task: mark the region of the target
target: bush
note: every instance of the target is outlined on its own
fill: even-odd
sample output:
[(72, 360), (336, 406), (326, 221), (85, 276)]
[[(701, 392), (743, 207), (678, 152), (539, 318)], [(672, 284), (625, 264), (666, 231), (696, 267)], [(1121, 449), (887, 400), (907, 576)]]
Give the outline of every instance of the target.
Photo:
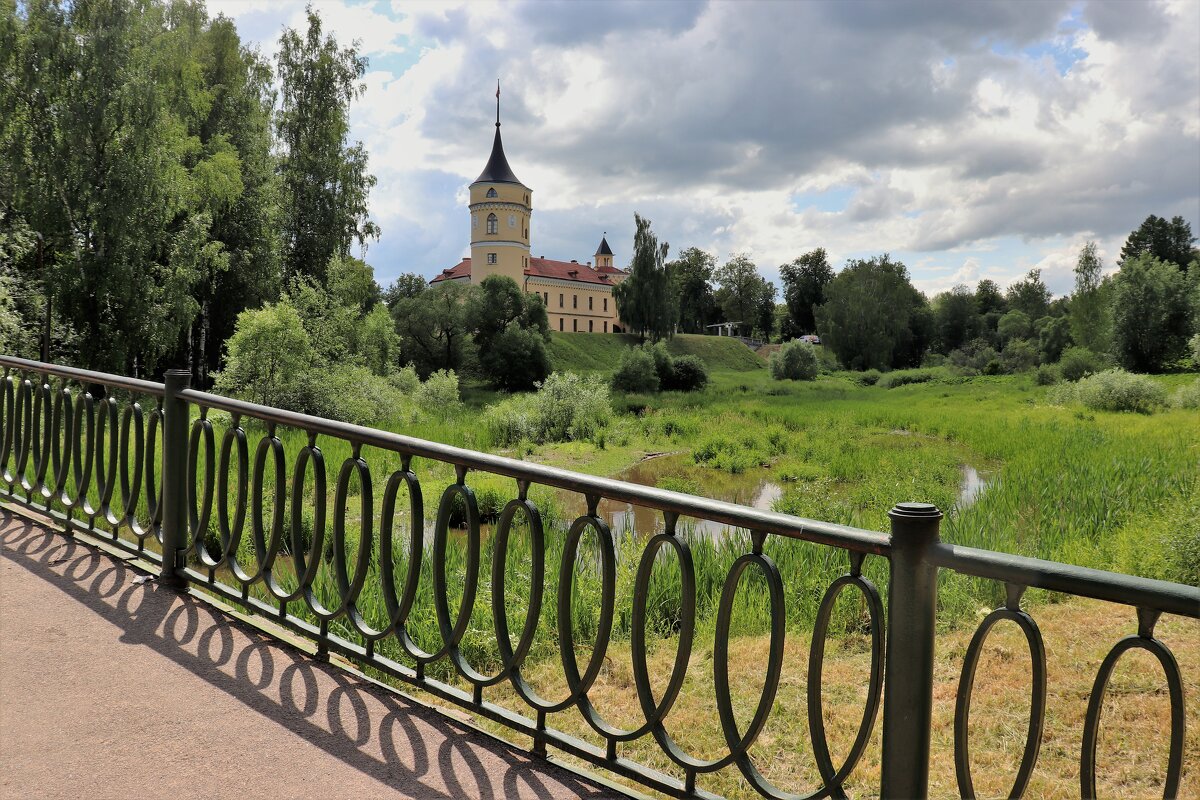
[(1171, 396), (1171, 406), (1183, 409), (1200, 409), (1200, 379), (1198, 379), (1181, 387)]
[(701, 390), (707, 385), (709, 378), (705, 364), (700, 358), (694, 355), (685, 355), (674, 359), (669, 380), (662, 384), (663, 390), (680, 391), (687, 392)]
[(930, 382), (937, 378), (936, 373), (926, 370), (914, 370), (910, 371), (899, 371), (886, 374), (877, 382), (879, 386), (886, 389), (891, 389), (906, 385)]
[(630, 348), (622, 354), (621, 362), (612, 379), (612, 386), (615, 390), (630, 393), (644, 393), (657, 392), (660, 387), (660, 380), (652, 353), (643, 348)]
[(882, 374), (879, 370), (873, 369), (869, 369), (854, 376), (854, 381), (862, 386), (873, 386), (877, 384), (880, 379)]
[(487, 351), (481, 349), (479, 359), (481, 368), (497, 387), (510, 391), (522, 391), (531, 390), (546, 379), (550, 372), (550, 364), (543, 339), (537, 331), (512, 325), (491, 339)]
[(420, 380), (414, 367), (411, 363), (406, 366), (388, 375), (388, 380), (391, 385), (398, 390), (407, 395), (414, 395), (420, 387)]
[(613, 414), (608, 386), (603, 381), (567, 372), (552, 374), (534, 395), (522, 395), (510, 398), (488, 407), (483, 414), (484, 426), (495, 445), (508, 446), (523, 441), (540, 443), (594, 439), (608, 424)]
[(1037, 366), (1039, 360), (1038, 349), (1031, 341), (1021, 339), (1017, 339), (1009, 342), (1001, 354), (1001, 362), (1006, 372), (1012, 373), (1025, 371)]
[(279, 407), (326, 418), (363, 425), (377, 424), (393, 417), (400, 411), (411, 407), (412, 399), (398, 390), (389, 380), (375, 374), (368, 368), (356, 365), (308, 369), (293, 380), (289, 394), (279, 403)]
[(1125, 372), (1120, 369), (1111, 369), (1082, 379), (1074, 384), (1063, 384), (1051, 390), (1050, 400), (1057, 404), (1078, 403), (1094, 410), (1151, 413), (1166, 403), (1166, 393), (1162, 386), (1147, 376)]
[(453, 370), (440, 370), (431, 374), (427, 380), (421, 384), (415, 395), (415, 399), (418, 406), (423, 412), (435, 416), (446, 417), (457, 411), (461, 406), (458, 377)]
[(1074, 382), (1086, 376), (1100, 371), (1102, 363), (1100, 357), (1091, 351), (1081, 347), (1072, 347), (1064, 351), (1059, 362), (1060, 371), (1064, 380)]
[(798, 340), (793, 340), (786, 343), (778, 350), (772, 353), (769, 359), (769, 366), (772, 377), (777, 380), (812, 380), (817, 377), (819, 366), (817, 356), (812, 345)]
[[(1191, 354), (1191, 358), (1194, 366), (1200, 369), (1200, 333), (1196, 333), (1189, 341), (1189, 347)], [(1200, 320), (1198, 320), (1196, 324), (1200, 324)]]
[(976, 339), (969, 342), (962, 348), (951, 351), (947, 358), (948, 362), (957, 368), (979, 371), (985, 370), (990, 363), (999, 358), (999, 353), (983, 339)]
[(1052, 365), (1042, 364), (1038, 369), (1035, 375), (1035, 385), (1042, 386), (1053, 385), (1061, 379), (1058, 370)]

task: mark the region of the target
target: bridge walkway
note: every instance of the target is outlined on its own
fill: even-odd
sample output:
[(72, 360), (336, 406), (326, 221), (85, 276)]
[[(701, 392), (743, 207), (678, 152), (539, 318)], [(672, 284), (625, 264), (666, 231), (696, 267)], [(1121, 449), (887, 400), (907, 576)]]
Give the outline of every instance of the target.
[(246, 798), (344, 798), (389, 797), (499, 800), (509, 798), (621, 798), (627, 795), (512, 747), (457, 721), (265, 635), (198, 598), (166, 589), (127, 562), (0, 508), (0, 798)]

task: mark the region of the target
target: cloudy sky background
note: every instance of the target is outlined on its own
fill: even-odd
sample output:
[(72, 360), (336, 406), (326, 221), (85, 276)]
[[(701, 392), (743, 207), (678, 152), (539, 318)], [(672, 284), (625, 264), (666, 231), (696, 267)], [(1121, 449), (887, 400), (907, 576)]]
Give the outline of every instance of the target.
[[(887, 251), (907, 264), (918, 287), (930, 293), (986, 277), (1005, 284), (1038, 266), (1055, 294), (1070, 292), (1078, 247), (1094, 238), (1111, 270), (1125, 236), (1149, 214), (1182, 215), (1200, 232), (1200, 5), (1190, 0), (1099, 2), (751, 2), (466, 3), (314, 2), (341, 42), (357, 39), (370, 62), (365, 95), (352, 109), (352, 135), (365, 143), (377, 182), (370, 211), (384, 232), (366, 254), (382, 284), (409, 270), (431, 276), (468, 253), (467, 185), (480, 173), (491, 145), (495, 78), (501, 77), (503, 136), (513, 171), (534, 191), (533, 254), (589, 261), (604, 230), (622, 265), (630, 258), (634, 210), (649, 218), (673, 252), (696, 245), (719, 256), (748, 252), (769, 279), (778, 281), (778, 266), (817, 246), (828, 249), (833, 265)], [(210, 13), (232, 16), (244, 38), (272, 56), (283, 26), (304, 27), (304, 0), (207, 0)]]

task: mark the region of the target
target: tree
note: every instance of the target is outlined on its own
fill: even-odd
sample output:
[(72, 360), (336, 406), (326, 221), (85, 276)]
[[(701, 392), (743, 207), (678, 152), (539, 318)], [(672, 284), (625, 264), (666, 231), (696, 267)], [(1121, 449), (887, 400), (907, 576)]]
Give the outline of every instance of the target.
[(635, 231), (633, 255), (628, 277), (614, 287), (613, 293), (619, 318), (633, 332), (643, 339), (648, 336), (655, 341), (672, 335), (678, 310), (671, 292), (665, 261), (669, 248), (667, 243), (660, 244), (651, 229), (651, 222), (635, 213)]
[(506, 276), (492, 275), (483, 280), (468, 302), (467, 318), (474, 327), (473, 338), (478, 350), (481, 368), (493, 384), (508, 390), (531, 389), (547, 377), (550, 367), (545, 345), (550, 339), (548, 317), (540, 295), (523, 292), (515, 281)]
[(1119, 272), (1114, 276), (1112, 305), (1114, 354), (1123, 367), (1131, 371), (1146, 372), (1158, 371), (1184, 352), (1186, 338), (1190, 330), (1190, 312), (1184, 275), (1174, 264), (1162, 261), (1147, 252), (1122, 262)]
[(1013, 309), (1004, 315), (1000, 320), (998, 326), (998, 333), (1005, 344), (1013, 340), (1022, 340), (1030, 338), (1034, 333), (1033, 323), (1026, 313), (1018, 309)]
[(1181, 216), (1176, 216), (1169, 221), (1151, 214), (1139, 227), (1128, 236), (1121, 250), (1121, 262), (1134, 259), (1142, 255), (1150, 255), (1162, 261), (1170, 263), (1186, 272), (1190, 262), (1200, 257), (1200, 253), (1192, 246), (1196, 239), (1192, 234), (1190, 226)]
[(316, 355), (299, 313), (287, 300), (260, 309), (243, 311), (238, 317), (233, 336), (225, 343), (226, 355), (224, 368), (217, 377), (216, 386), (224, 393), (242, 396), (264, 405), (287, 406), (295, 384), (313, 365)]
[(824, 344), (833, 352), (844, 367), (859, 370), (914, 366), (919, 364), (928, 337), (928, 306), (923, 296), (910, 283), (906, 267), (884, 254), (869, 260), (853, 260), (826, 286), (826, 301), (816, 311), (817, 330)]
[(1072, 344), (1072, 339), (1069, 320), (1064, 317), (1044, 317), (1035, 323), (1038, 334), (1039, 349), (1043, 363), (1053, 363), (1059, 360), (1063, 351)]
[(418, 296), (398, 301), (391, 311), (401, 342), (401, 358), (403, 362), (412, 362), (423, 379), (438, 370), (459, 370), (462, 365), (465, 345), (473, 328), (467, 316), (467, 306), (474, 288), (457, 281), (441, 281)]
[(399, 366), (400, 340), (393, 321), (386, 307), (378, 303), (361, 320), (358, 350), (362, 361), (374, 374), (384, 376), (390, 374)]
[(834, 273), (828, 262), (825, 248), (817, 248), (780, 267), (780, 272), (784, 287), (783, 297), (789, 313), (789, 328), (783, 332), (784, 338), (793, 338), (802, 334), (813, 333), (816, 329), (814, 309), (823, 303), (825, 298), (825, 288), (833, 278)]
[(772, 378), (779, 380), (814, 380), (819, 372), (819, 363), (814, 347), (806, 342), (798, 340), (793, 340), (783, 344), (779, 350), (771, 353), (769, 360), (769, 368)]
[(381, 298), (381, 289), (375, 281), (372, 267), (363, 260), (349, 256), (335, 255), (327, 266), (328, 288), (331, 297), (337, 304), (358, 309), (362, 313), (369, 311)]
[(283, 32), (276, 61), (280, 87), (280, 104), (275, 129), (283, 150), (280, 166), (285, 280), (294, 275), (308, 275), (325, 284), (327, 267), (334, 256), (348, 256), (353, 241), (365, 246), (366, 240), (378, 237), (379, 227), (368, 216), (367, 199), (376, 179), (367, 172), (367, 155), (361, 142), (349, 145), (349, 105), (365, 91), (361, 81), (368, 62), (359, 56), (355, 45), (340, 50), (334, 37), (323, 37), (320, 15), (308, 6), (307, 30), (303, 37), (292, 28)]
[(1035, 320), (1047, 315), (1049, 308), (1051, 295), (1040, 275), (1040, 269), (1030, 269), (1026, 277), (1017, 281), (1010, 285), (1006, 293), (1006, 299), (1009, 308), (1023, 312), (1031, 320)]
[(962, 346), (979, 335), (983, 322), (977, 311), (976, 296), (965, 286), (959, 285), (948, 291), (935, 296), (932, 302), (934, 333), (934, 346), (937, 351), (946, 354)]
[(412, 273), (405, 273), (396, 278), (382, 293), (382, 298), (390, 311), (400, 300), (417, 296), (429, 288), (429, 284), (423, 276)]
[(756, 328), (761, 330), (764, 324), (770, 325), (767, 315), (773, 316), (775, 288), (761, 277), (754, 262), (745, 253), (733, 256), (715, 272), (715, 278), (719, 288), (715, 296), (722, 309), (726, 320), (744, 325), (749, 333)]
[(777, 290), (773, 283), (763, 280), (758, 293), (755, 310), (755, 333), (764, 341), (770, 341), (775, 329), (775, 315)]
[(1102, 278), (1103, 264), (1094, 241), (1088, 241), (1080, 251), (1075, 269), (1075, 290), (1069, 302), (1068, 314), (1072, 339), (1082, 347), (1094, 352), (1104, 352), (1109, 350), (1111, 322), (1109, 291), (1104, 288)]
[(715, 322), (719, 312), (711, 285), (716, 264), (716, 258), (708, 252), (692, 247), (682, 251), (677, 259), (667, 263), (666, 267), (672, 292), (678, 301), (678, 328), (681, 333), (704, 333), (707, 325)]

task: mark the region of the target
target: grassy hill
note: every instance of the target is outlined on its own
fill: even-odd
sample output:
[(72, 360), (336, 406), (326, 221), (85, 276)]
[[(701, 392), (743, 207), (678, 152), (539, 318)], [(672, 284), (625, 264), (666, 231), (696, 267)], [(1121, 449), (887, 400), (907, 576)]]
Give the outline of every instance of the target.
[[(574, 333), (553, 333), (548, 350), (554, 370), (590, 371), (610, 371), (615, 370), (625, 349), (637, 343), (637, 337), (630, 335)], [(723, 337), (680, 334), (668, 341), (667, 348), (674, 355), (697, 355), (712, 371), (752, 371), (764, 368), (764, 361), (738, 340)]]

